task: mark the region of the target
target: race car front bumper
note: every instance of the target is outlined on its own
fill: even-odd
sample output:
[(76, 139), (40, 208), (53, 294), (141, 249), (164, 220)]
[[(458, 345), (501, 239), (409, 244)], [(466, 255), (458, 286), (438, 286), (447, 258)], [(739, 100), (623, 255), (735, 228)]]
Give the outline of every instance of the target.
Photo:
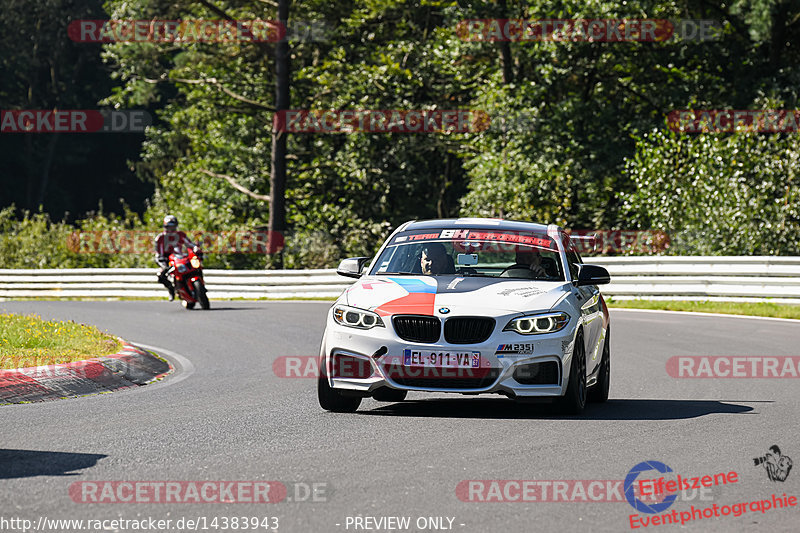
[[(329, 318), (323, 353), (325, 357), (326, 373), (332, 388), (368, 396), (377, 389), (386, 387), (400, 390), (470, 394), (496, 393), (515, 398), (554, 397), (563, 395), (566, 389), (571, 359), (577, 326), (574, 319), (562, 331), (540, 335), (523, 335), (497, 328), (485, 342), (470, 345), (441, 343), (429, 344), (411, 342), (398, 338), (390, 322), (386, 326), (363, 330), (341, 326)], [(406, 365), (406, 351), (422, 353), (467, 354), (478, 357), (479, 365), (470, 369), (440, 368), (436, 369)], [(510, 319), (518, 315), (504, 317)]]

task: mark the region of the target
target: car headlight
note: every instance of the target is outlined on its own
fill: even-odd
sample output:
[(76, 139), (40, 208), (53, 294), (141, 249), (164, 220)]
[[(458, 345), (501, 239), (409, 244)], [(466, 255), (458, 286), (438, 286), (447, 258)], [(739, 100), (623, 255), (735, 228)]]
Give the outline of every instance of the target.
[(559, 331), (565, 327), (570, 319), (569, 315), (563, 312), (552, 312), (520, 317), (512, 320), (506, 325), (503, 331), (514, 331), (523, 335), (532, 335), (553, 333)]
[(361, 329), (370, 329), (374, 327), (385, 327), (385, 326), (380, 316), (373, 312), (343, 305), (338, 305), (334, 307), (333, 314), (334, 320), (341, 325)]

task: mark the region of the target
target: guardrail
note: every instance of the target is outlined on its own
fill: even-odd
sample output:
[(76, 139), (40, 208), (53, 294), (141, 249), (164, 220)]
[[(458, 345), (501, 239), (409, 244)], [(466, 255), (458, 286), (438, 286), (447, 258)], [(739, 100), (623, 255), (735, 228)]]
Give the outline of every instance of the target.
[[(166, 291), (156, 280), (156, 269), (121, 268), (111, 269), (88, 268), (84, 269), (0, 269), (0, 298), (28, 298), (33, 297), (56, 298), (74, 298), (165, 297)], [(354, 280), (338, 276), (333, 269), (299, 270), (225, 270), (205, 269), (204, 278), (210, 299), (256, 298), (338, 297)]]
[[(770, 300), (779, 303), (800, 303), (800, 257), (728, 257), (722, 256), (694, 257), (651, 256), (647, 257), (599, 257), (585, 258), (586, 262), (605, 266), (612, 275), (612, 283), (602, 288), (604, 294), (620, 299), (674, 299), (756, 301)], [(0, 269), (0, 298), (83, 298), (164, 297), (166, 292), (156, 281), (155, 269), (108, 269), (88, 268), (84, 269)], [(351, 279), (338, 276), (333, 269), (299, 270), (224, 270), (206, 269), (205, 277), (210, 299), (251, 298), (335, 298), (352, 283)]]
[(612, 282), (602, 288), (602, 292), (617, 299), (748, 301), (767, 301), (800, 304), (800, 257), (753, 256), (749, 257), (714, 256), (653, 256), (647, 257), (629, 256), (625, 257), (599, 257), (585, 258), (584, 261), (605, 266), (611, 274)]

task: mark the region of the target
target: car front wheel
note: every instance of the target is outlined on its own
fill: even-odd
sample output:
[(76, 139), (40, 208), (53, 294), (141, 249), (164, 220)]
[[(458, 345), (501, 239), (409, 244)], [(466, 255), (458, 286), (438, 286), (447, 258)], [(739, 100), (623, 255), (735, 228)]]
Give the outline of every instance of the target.
[(565, 414), (577, 415), (581, 414), (585, 406), (587, 394), (586, 385), (586, 365), (584, 344), (582, 333), (579, 333), (576, 338), (570, 368), (566, 393), (561, 398), (558, 405)]
[(609, 396), (610, 376), (610, 327), (606, 330), (606, 334), (598, 378), (596, 383), (589, 392), (589, 400), (592, 402), (601, 403), (607, 401)]
[(320, 370), (320, 375), (318, 379), (318, 400), (321, 407), (327, 411), (343, 413), (351, 413), (356, 411), (360, 405), (362, 399), (359, 397), (344, 396), (338, 391), (332, 388), (325, 373), (324, 358)]

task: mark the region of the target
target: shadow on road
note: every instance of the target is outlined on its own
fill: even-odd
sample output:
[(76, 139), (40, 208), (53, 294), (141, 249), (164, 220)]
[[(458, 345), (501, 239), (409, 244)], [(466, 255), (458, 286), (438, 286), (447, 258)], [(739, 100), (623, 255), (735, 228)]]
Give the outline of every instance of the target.
[[(266, 309), (262, 307), (218, 307), (214, 306), (212, 301), (212, 305), (208, 312), (223, 311), (253, 311)], [(194, 309), (197, 311), (204, 311), (199, 309)]]
[(75, 471), (95, 466), (97, 462), (108, 456), (101, 454), (91, 454), (8, 449), (0, 449), (0, 479), (6, 479), (39, 476), (41, 475), (52, 476), (77, 475)]
[(552, 419), (565, 418), (595, 420), (671, 420), (695, 418), (713, 414), (739, 414), (752, 412), (754, 407), (714, 400), (636, 399), (613, 399), (604, 404), (589, 404), (581, 417), (573, 417), (560, 414), (555, 405), (543, 403), (523, 404), (508, 399), (432, 399), (419, 401), (410, 401), (388, 405), (367, 411), (357, 411), (361, 415), (458, 418), (501, 419)]

